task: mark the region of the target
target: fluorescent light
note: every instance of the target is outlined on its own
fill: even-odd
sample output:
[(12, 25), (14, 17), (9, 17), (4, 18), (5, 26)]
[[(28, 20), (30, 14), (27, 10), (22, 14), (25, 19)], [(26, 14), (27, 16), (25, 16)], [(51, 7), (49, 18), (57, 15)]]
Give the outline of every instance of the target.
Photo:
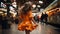
[(37, 6), (35, 4), (31, 6), (34, 8)]
[(42, 7), (39, 5), (37, 5), (37, 7)]
[(44, 1), (40, 1), (38, 2), (42, 4), (43, 2)]

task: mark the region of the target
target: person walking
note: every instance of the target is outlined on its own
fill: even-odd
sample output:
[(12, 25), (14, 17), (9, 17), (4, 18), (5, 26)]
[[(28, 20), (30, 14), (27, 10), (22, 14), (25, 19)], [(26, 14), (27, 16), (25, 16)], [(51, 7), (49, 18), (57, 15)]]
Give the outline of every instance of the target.
[(24, 7), (23, 7), (21, 12), (20, 13), (19, 18), (21, 21), (22, 22), (18, 24), (18, 30), (21, 31), (25, 31), (26, 34), (31, 34), (29, 33), (37, 27), (37, 25), (34, 20), (32, 14), (31, 5), (29, 4), (25, 4)]

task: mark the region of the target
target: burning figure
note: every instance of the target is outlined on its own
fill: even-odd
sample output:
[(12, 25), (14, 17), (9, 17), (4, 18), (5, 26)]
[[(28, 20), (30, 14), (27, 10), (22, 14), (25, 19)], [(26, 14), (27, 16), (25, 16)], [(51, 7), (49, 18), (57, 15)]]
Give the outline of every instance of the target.
[(34, 20), (32, 14), (31, 5), (29, 4), (25, 4), (23, 7), (21, 12), (20, 13), (19, 19), (22, 20), (20, 24), (18, 24), (18, 30), (23, 31), (25, 31), (26, 34), (31, 34), (29, 33), (37, 27), (37, 25)]

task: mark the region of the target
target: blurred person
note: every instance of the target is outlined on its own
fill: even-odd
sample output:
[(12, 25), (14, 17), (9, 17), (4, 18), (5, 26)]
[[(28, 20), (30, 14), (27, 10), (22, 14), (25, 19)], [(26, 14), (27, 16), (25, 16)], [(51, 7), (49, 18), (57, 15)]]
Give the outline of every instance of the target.
[(45, 15), (44, 21), (45, 19), (45, 23), (47, 23), (47, 18), (48, 16), (45, 11), (44, 17)]
[(34, 19), (37, 23), (38, 21), (38, 16), (36, 15), (35, 14)]
[(19, 21), (18, 18), (19, 17), (16, 17), (15, 20), (14, 20), (17, 25)]
[(0, 15), (0, 24), (2, 27), (2, 15)]
[(8, 23), (7, 16), (4, 16), (2, 20), (2, 29), (9, 29), (10, 28), (10, 24)]
[(29, 33), (37, 27), (37, 25), (34, 20), (32, 14), (31, 5), (29, 4), (25, 4), (24, 7), (23, 7), (21, 12), (20, 13), (19, 19), (21, 20), (21, 23), (18, 24), (18, 30), (23, 31), (25, 31), (26, 34), (31, 34)]
[(37, 22), (39, 23), (40, 20), (40, 16), (38, 14), (37, 16)]
[(44, 16), (43, 12), (41, 15), (41, 22), (43, 22)]
[(47, 12), (43, 13), (42, 12), (41, 18), (41, 22), (45, 22), (46, 24), (47, 21), (47, 17), (49, 16), (45, 13)]

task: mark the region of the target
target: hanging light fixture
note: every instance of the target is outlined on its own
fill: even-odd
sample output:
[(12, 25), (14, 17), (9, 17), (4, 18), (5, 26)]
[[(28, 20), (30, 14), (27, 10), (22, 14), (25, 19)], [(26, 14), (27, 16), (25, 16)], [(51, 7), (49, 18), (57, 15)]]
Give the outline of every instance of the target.
[(35, 4), (31, 6), (34, 8), (37, 6)]
[(43, 2), (44, 1), (40, 1), (38, 2), (42, 4)]

